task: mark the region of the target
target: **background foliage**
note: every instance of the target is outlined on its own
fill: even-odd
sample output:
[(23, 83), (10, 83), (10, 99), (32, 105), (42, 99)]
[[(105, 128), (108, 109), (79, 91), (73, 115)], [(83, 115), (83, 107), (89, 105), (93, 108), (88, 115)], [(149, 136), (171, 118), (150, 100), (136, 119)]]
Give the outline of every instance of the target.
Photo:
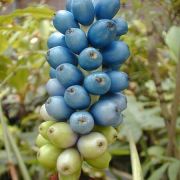
[[(132, 167), (139, 167), (139, 158), (140, 160), (144, 179), (151, 180), (156, 180), (167, 179), (174, 180), (178, 179), (178, 173), (180, 170), (179, 152), (180, 148), (180, 116), (179, 112), (180, 84), (180, 24), (180, 2), (175, 0), (162, 0), (158, 1), (138, 0), (126, 1), (128, 0), (122, 0), (122, 8), (118, 16), (124, 17), (129, 22), (129, 32), (126, 36), (122, 37), (128, 44), (131, 50), (131, 57), (121, 69), (128, 73), (131, 79), (130, 88), (125, 92), (128, 96), (128, 108), (124, 115), (124, 123), (119, 128), (119, 141), (110, 148), (113, 158), (110, 169), (105, 174), (93, 170), (85, 169), (85, 173), (93, 177), (99, 177), (108, 179), (131, 179), (140, 180), (140, 174), (138, 179), (138, 170)], [(54, 31), (51, 22), (54, 10), (47, 6), (43, 5), (33, 5), (23, 9), (18, 9), (7, 15), (0, 15), (0, 96), (6, 123), (8, 124), (8, 130), (12, 134), (30, 174), (31, 178), (38, 180), (47, 179), (49, 174), (38, 165), (35, 156), (37, 150), (34, 144), (35, 137), (37, 136), (37, 127), (43, 121), (39, 116), (39, 109), (41, 105), (46, 99), (47, 95), (44, 86), (49, 77), (49, 69), (44, 56), (47, 50), (46, 43), (49, 34)], [(1, 123), (0, 128), (0, 179), (6, 179), (10, 176), (8, 172), (8, 161), (3, 139), (3, 128)], [(22, 177), (16, 159), (13, 155), (12, 163), (19, 177)], [(11, 1), (1, 1), (0, 9), (7, 3), (11, 3)], [(136, 146), (138, 153), (136, 155)]]

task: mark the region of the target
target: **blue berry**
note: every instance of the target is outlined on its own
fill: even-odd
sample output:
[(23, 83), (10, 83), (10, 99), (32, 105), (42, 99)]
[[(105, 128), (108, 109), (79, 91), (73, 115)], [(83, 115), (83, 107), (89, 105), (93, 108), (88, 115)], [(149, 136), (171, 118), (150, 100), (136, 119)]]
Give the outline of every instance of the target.
[(73, 85), (75, 86), (70, 86), (70, 87), (66, 89), (64, 96), (65, 101), (71, 108), (80, 110), (85, 109), (89, 107), (91, 101), (90, 97), (87, 92), (83, 87), (78, 85)]
[(117, 105), (120, 112), (126, 109), (127, 107), (127, 99), (125, 95), (121, 93), (118, 93), (114, 94), (107, 94), (103, 96), (100, 97), (100, 100), (108, 100), (113, 101)]
[(97, 19), (112, 19), (116, 14), (119, 11), (120, 7), (120, 0), (94, 0), (94, 4), (96, 16)]
[(91, 24), (94, 20), (95, 12), (93, 4), (91, 0), (73, 0), (71, 5), (72, 11), (73, 14), (76, 20), (81, 24), (86, 26)]
[(56, 29), (63, 34), (68, 30), (66, 29), (73, 28), (79, 28), (79, 24), (76, 22), (72, 13), (68, 11), (64, 10), (61, 10), (57, 12), (56, 13), (53, 19), (53, 24)]
[(126, 21), (124, 19), (120, 18), (116, 18), (112, 20), (115, 22), (117, 29), (117, 36), (120, 36), (126, 34), (128, 31), (128, 25)]
[(54, 118), (59, 121), (64, 121), (68, 119), (71, 115), (73, 113), (73, 109), (72, 109), (68, 106), (66, 104), (63, 97), (61, 96), (53, 96), (55, 97), (50, 97), (46, 102), (45, 106), (48, 113), (48, 114)]
[(77, 67), (73, 65), (68, 63), (64, 63), (57, 67), (56, 72), (56, 76), (57, 78), (64, 87), (67, 88), (70, 86), (74, 85), (78, 85), (82, 84), (84, 77), (82, 73)]
[(94, 70), (101, 66), (102, 64), (102, 56), (100, 52), (94, 48), (90, 47), (85, 49), (80, 53), (78, 60), (79, 62), (79, 64), (81, 67), (82, 68), (85, 70), (89, 71)]
[(72, 2), (74, 0), (66, 0), (66, 10), (70, 12), (71, 12)]
[(51, 34), (48, 39), (47, 44), (49, 49), (54, 47), (59, 46), (67, 47), (65, 41), (65, 36), (62, 34), (58, 32), (55, 32)]
[(51, 67), (53, 67), (55, 69), (61, 64), (65, 63), (69, 63), (75, 65), (77, 65), (78, 61), (76, 55), (72, 53), (69, 49), (61, 46), (56, 46), (58, 47), (51, 48), (48, 52), (46, 58), (47, 56), (47, 60)]
[(106, 46), (114, 40), (115, 40), (117, 31), (116, 28), (116, 24), (111, 20), (104, 19), (102, 20), (97, 21), (89, 28), (88, 33), (88, 39), (92, 46), (96, 48), (101, 48)]
[(108, 75), (111, 80), (111, 87), (109, 91), (109, 92), (114, 93), (122, 91), (126, 89), (127, 87), (128, 89), (129, 84), (128, 75), (126, 73), (117, 71), (111, 71), (107, 72)]
[(71, 28), (67, 30), (65, 34), (65, 41), (69, 49), (71, 49), (74, 53), (78, 54), (84, 49), (88, 47), (88, 41), (86, 37), (86, 35), (81, 29), (75, 28)]
[(50, 69), (49, 74), (50, 78), (56, 78), (56, 70), (54, 68), (50, 67)]
[(65, 89), (56, 78), (54, 79), (49, 79), (49, 80), (46, 85), (46, 89), (49, 95), (52, 96), (63, 96), (65, 91)]
[(84, 81), (84, 86), (87, 91), (92, 94), (97, 95), (102, 95), (108, 92), (110, 88), (111, 84), (111, 81), (107, 74), (102, 72), (95, 72), (91, 74), (86, 77)]
[(124, 63), (129, 57), (130, 56), (130, 52), (128, 46), (124, 42), (120, 41), (113, 41), (112, 43), (107, 46), (107, 47), (102, 50), (101, 51), (103, 58), (103, 63), (106, 65), (115, 65)]
[(87, 112), (83, 111), (84, 112), (76, 112), (71, 115), (70, 120), (70, 125), (73, 131), (80, 134), (86, 134), (88, 133), (93, 129), (94, 125), (94, 120), (91, 114)]
[(95, 124), (103, 126), (111, 126), (119, 117), (119, 111), (118, 107), (113, 101), (107, 100), (100, 100), (92, 106), (90, 110), (90, 111), (94, 118), (95, 122)]
[(119, 118), (114, 120), (111, 125), (111, 126), (116, 127), (120, 125), (123, 121), (123, 115), (121, 114), (119, 114)]

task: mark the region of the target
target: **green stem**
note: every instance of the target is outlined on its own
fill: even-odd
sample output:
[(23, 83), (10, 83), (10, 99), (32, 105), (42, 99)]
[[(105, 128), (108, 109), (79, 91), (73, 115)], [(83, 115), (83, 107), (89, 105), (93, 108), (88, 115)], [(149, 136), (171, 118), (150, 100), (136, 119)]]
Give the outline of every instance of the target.
[(18, 163), (20, 169), (24, 180), (31, 180), (30, 175), (29, 175), (26, 167), (23, 160), (19, 150), (12, 135), (8, 129), (3, 116), (1, 101), (0, 102), (0, 110), (1, 124), (2, 122), (3, 129), (6, 135), (5, 144), (5, 145), (7, 148), (7, 152), (8, 156), (10, 159), (11, 161), (11, 156), (10, 145), (11, 143), (11, 146), (14, 152), (17, 159)]
[(7, 155), (8, 163), (10, 163), (14, 160), (12, 160), (12, 156), (10, 144), (8, 139), (7, 132), (6, 124), (5, 120), (3, 116), (1, 102), (0, 100), (0, 120), (2, 127), (3, 135), (4, 143)]
[(133, 180), (142, 180), (144, 179), (143, 176), (142, 170), (139, 157), (138, 154), (135, 142), (132, 135), (130, 131), (129, 130), (128, 136), (130, 149), (131, 155), (131, 163), (133, 175)]

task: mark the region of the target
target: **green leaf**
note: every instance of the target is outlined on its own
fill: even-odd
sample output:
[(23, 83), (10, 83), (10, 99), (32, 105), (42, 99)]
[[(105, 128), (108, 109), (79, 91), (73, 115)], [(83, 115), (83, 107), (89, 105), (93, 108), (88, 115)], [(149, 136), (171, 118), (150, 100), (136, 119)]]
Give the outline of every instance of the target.
[(131, 163), (133, 174), (133, 180), (142, 180), (144, 179), (143, 176), (141, 165), (139, 157), (136, 146), (135, 142), (131, 133), (131, 132), (128, 131), (129, 137), (128, 135), (129, 139), (130, 148), (131, 158)]
[(177, 180), (178, 178), (177, 179), (178, 175), (178, 174), (180, 171), (180, 161), (177, 160), (176, 162), (170, 164), (168, 170), (168, 174), (169, 180)]
[(169, 163), (166, 163), (164, 164), (159, 168), (153, 172), (153, 174), (147, 179), (150, 180), (160, 180), (163, 176), (165, 173), (165, 172), (167, 169), (169, 165)]
[(166, 43), (170, 49), (173, 53), (176, 58), (178, 59), (180, 56), (180, 27), (174, 26), (172, 26), (168, 32), (165, 38)]

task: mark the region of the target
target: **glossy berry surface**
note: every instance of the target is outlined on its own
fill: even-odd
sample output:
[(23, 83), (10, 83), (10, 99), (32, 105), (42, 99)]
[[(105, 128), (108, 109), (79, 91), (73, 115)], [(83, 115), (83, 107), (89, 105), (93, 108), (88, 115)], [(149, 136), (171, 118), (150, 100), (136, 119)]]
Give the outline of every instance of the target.
[(115, 22), (117, 30), (117, 36), (120, 36), (126, 34), (128, 31), (128, 25), (126, 21), (122, 18), (116, 18), (112, 20)]
[(78, 149), (82, 156), (86, 159), (94, 159), (98, 157), (104, 153), (107, 149), (108, 144), (106, 138), (101, 133), (95, 132), (91, 132), (90, 134), (79, 137), (81, 138), (78, 141), (77, 145)]
[(116, 25), (112, 20), (108, 20), (104, 19), (105, 20), (101, 20), (97, 21), (89, 28), (88, 33), (88, 39), (91, 45), (96, 48), (101, 48), (106, 46), (114, 40), (115, 40), (116, 35), (117, 31), (116, 29)]
[(68, 123), (63, 122), (59, 122), (54, 124), (48, 128), (48, 132), (47, 133), (49, 141), (55, 146), (59, 148), (67, 148), (72, 146), (76, 143), (77, 139), (77, 134), (73, 132), (73, 131)]
[(45, 144), (47, 145), (42, 146), (39, 150), (37, 154), (37, 159), (40, 164), (45, 168), (52, 170), (54, 170), (56, 166), (56, 162), (58, 157), (61, 152), (61, 150), (50, 144)]
[(47, 57), (46, 55), (47, 60), (51, 67), (53, 67), (55, 69), (60, 65), (64, 63), (69, 63), (75, 65), (77, 65), (78, 61), (76, 55), (72, 53), (69, 49), (66, 48), (61, 46), (56, 46), (58, 47), (51, 48), (47, 53)]
[(106, 73), (108, 74), (108, 75), (111, 80), (111, 86), (109, 92), (114, 93), (116, 93), (124, 90), (128, 88), (129, 84), (129, 82), (128, 75), (126, 73), (117, 71), (111, 71)]
[(114, 122), (115, 121), (119, 118), (119, 110), (117, 105), (113, 102), (109, 100), (101, 100), (99, 101), (92, 106), (90, 111), (94, 118), (95, 122), (95, 124), (103, 126), (111, 126)]
[(55, 97), (50, 97), (46, 102), (45, 106), (47, 111), (49, 115), (53, 117), (58, 121), (64, 121), (68, 119), (73, 112), (73, 108), (72, 110), (65, 102), (63, 97), (61, 96), (53, 96)]
[(65, 36), (62, 34), (58, 32), (55, 32), (51, 34), (48, 39), (47, 44), (47, 45), (49, 49), (54, 47), (59, 46), (67, 47), (65, 41)]
[(67, 30), (65, 34), (65, 41), (69, 49), (73, 51), (74, 53), (78, 54), (83, 50), (88, 47), (88, 41), (86, 37), (86, 34), (81, 29), (75, 28), (71, 28)]
[(106, 47), (106, 48), (101, 51), (103, 58), (103, 62), (105, 65), (109, 65), (113, 64), (115, 65), (124, 63), (129, 57), (130, 56), (130, 52), (128, 47), (124, 42), (120, 41), (113, 41), (113, 42)]
[(65, 90), (64, 86), (61, 85), (59, 81), (55, 78), (56, 79), (51, 79), (47, 82), (46, 87), (46, 89), (49, 95), (52, 96), (63, 96), (65, 91)]
[(112, 19), (116, 14), (120, 8), (120, 0), (94, 0), (94, 4), (96, 16), (97, 19)]
[(55, 69), (51, 67), (50, 68), (49, 74), (50, 78), (56, 78), (56, 69)]
[(93, 129), (94, 125), (94, 120), (92, 116), (89, 112), (81, 111), (80, 112), (76, 112), (71, 115), (70, 120), (70, 125), (73, 131), (80, 134), (86, 134), (88, 133)]
[(61, 10), (57, 12), (56, 13), (53, 19), (53, 24), (56, 29), (63, 34), (65, 34), (66, 31), (70, 28), (79, 28), (79, 24), (77, 22), (74, 18), (73, 14), (70, 12), (65, 10)]
[(85, 89), (82, 86), (76, 85), (72, 86), (70, 86), (70, 87), (66, 89), (64, 96), (64, 99), (68, 106), (72, 107), (71, 108), (80, 110), (88, 108), (90, 104), (91, 100), (89, 95)]
[(60, 155), (57, 160), (57, 169), (60, 173), (61, 174), (66, 175), (70, 175), (76, 172), (81, 168), (82, 162), (81, 157), (79, 153), (76, 149), (72, 148), (65, 150), (60, 154)]
[(85, 70), (90, 71), (94, 70), (98, 68), (102, 65), (102, 56), (100, 52), (94, 48), (90, 47), (85, 49), (80, 53), (78, 60), (79, 64), (81, 67), (82, 68)]
[(93, 4), (91, 0), (73, 0), (71, 5), (71, 9), (74, 16), (77, 21), (81, 24), (86, 26), (91, 24), (94, 20), (95, 12)]
[(74, 0), (66, 0), (66, 10), (70, 12), (71, 12), (72, 1)]
[(92, 94), (96, 95), (100, 95), (104, 94), (109, 91), (111, 85), (111, 81), (107, 74), (102, 72), (96, 72), (94, 73), (93, 73), (87, 76), (84, 81), (84, 86), (87, 91)]
[(61, 64), (61, 65), (57, 67), (56, 72), (56, 76), (57, 78), (64, 87), (67, 88), (70, 86), (74, 85), (78, 85), (82, 84), (84, 77), (83, 73), (75, 66), (71, 64), (67, 63), (63, 64)]
[(127, 107), (127, 99), (125, 95), (121, 93), (117, 93), (113, 94), (108, 94), (100, 97), (102, 98), (99, 99), (104, 100), (108, 100), (113, 101), (117, 105), (119, 110), (122, 111), (126, 109)]

